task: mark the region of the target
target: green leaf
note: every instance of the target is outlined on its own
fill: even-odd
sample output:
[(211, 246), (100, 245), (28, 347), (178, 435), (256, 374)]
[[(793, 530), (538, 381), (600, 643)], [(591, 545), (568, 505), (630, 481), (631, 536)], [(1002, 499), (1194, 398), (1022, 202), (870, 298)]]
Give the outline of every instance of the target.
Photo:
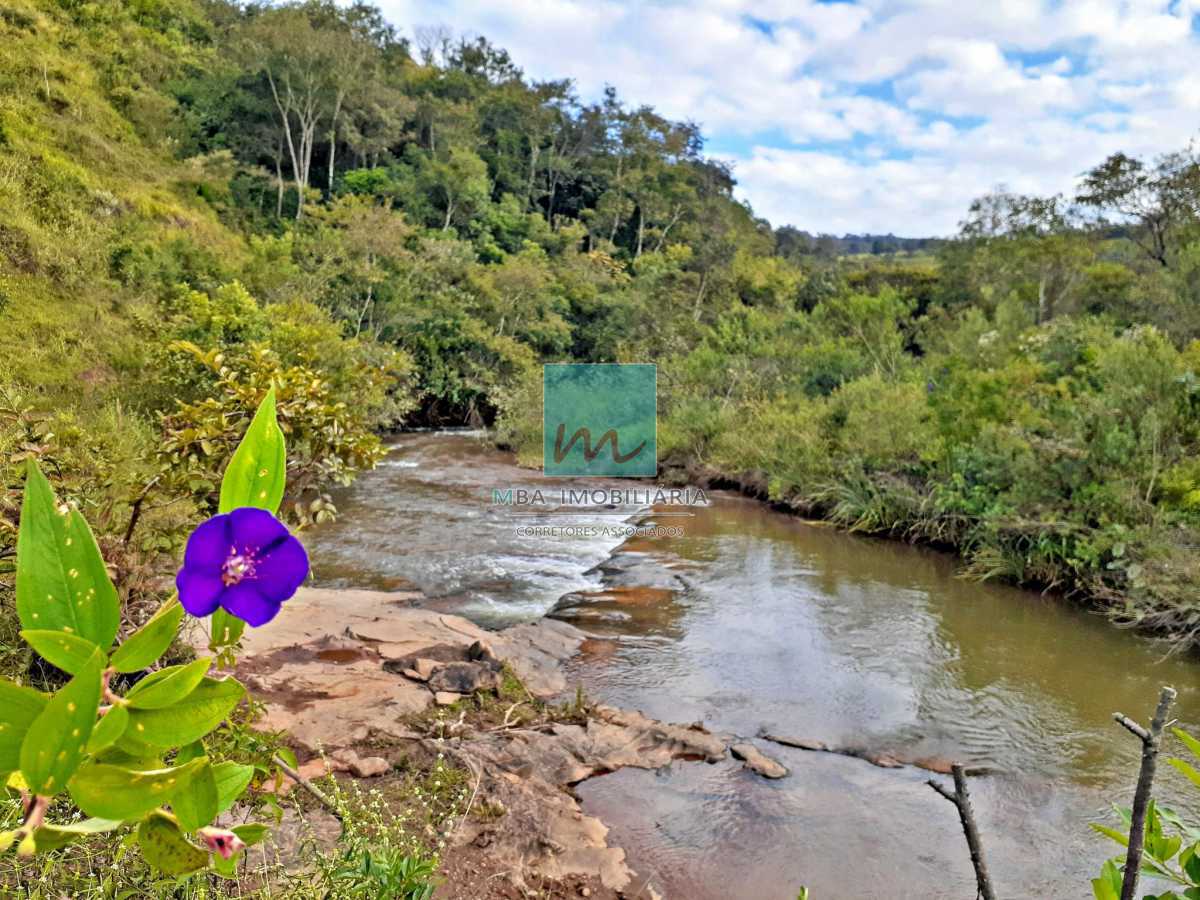
[(176, 636), (184, 611), (176, 597), (159, 608), (151, 619), (125, 641), (112, 655), (111, 664), (116, 671), (126, 673), (141, 671), (157, 661), (167, 649)]
[(15, 684), (5, 679), (0, 679), (0, 781), (5, 774), (20, 769), (20, 753), (23, 740), (30, 727), (44, 709), (49, 698), (36, 690)]
[(205, 677), (191, 693), (174, 705), (158, 709), (135, 709), (131, 711), (130, 726), (125, 735), (139, 743), (162, 748), (172, 748), (195, 741), (206, 735), (224, 720), (244, 695), (246, 689), (233, 678), (215, 679)]
[(1114, 862), (1110, 859), (1103, 864), (1100, 876), (1091, 881), (1095, 900), (1119, 900), (1122, 881), (1122, 877)]
[(192, 832), (211, 823), (218, 813), (218, 794), (213, 768), (206, 758), (185, 787), (175, 794), (171, 801), (171, 807), (177, 818), (182, 829), (186, 832)]
[(1179, 849), (1182, 843), (1182, 838), (1177, 835), (1169, 836), (1156, 835), (1147, 840), (1147, 850), (1154, 859), (1164, 863), (1170, 860)]
[(1193, 737), (1182, 729), (1176, 727), (1172, 729), (1175, 736), (1198, 758), (1200, 758), (1200, 741)]
[(127, 693), (125, 698), (132, 709), (160, 709), (179, 702), (189, 695), (201, 682), (211, 665), (211, 658), (200, 658), (188, 664), (173, 666), (160, 670), (139, 682)]
[(189, 782), (208, 762), (205, 757), (181, 766), (145, 771), (138, 771), (108, 764), (90, 763), (82, 767), (70, 781), (70, 796), (82, 810), (92, 816), (122, 820), (138, 818), (169, 801), (188, 786)]
[(176, 764), (181, 764), (206, 755), (206, 752), (202, 741), (194, 741), (180, 748), (175, 757)]
[(253, 777), (255, 771), (253, 766), (228, 761), (216, 764), (212, 768), (218, 797), (217, 804), (217, 814), (227, 811), (243, 794)]
[(248, 823), (235, 826), (231, 829), (248, 847), (253, 846), (261, 842), (269, 832), (269, 828), (265, 825), (258, 823)]
[(123, 821), (98, 818), (90, 818), (78, 822), (60, 825), (51, 824), (43, 825), (35, 830), (34, 836), (37, 853), (58, 849), (80, 838), (117, 829), (122, 825)]
[[(275, 392), (273, 386), (261, 402), (246, 432), (230, 460), (222, 480), (218, 511), (224, 514), (241, 507), (254, 507), (264, 509), (274, 514), (278, 511), (286, 487), (286, 453), (284, 436), (277, 422)], [(211, 619), (211, 648), (216, 649), (235, 644), (243, 632), (246, 623), (218, 607)]]
[(153, 812), (138, 828), (137, 839), (146, 860), (152, 867), (168, 875), (184, 875), (205, 868), (209, 861), (209, 854), (188, 842), (174, 817), (162, 812)]
[(210, 620), (211, 637), (209, 647), (213, 650), (234, 645), (240, 639), (247, 623), (219, 607), (214, 612)]
[(38, 630), (22, 630), (21, 636), (40, 656), (58, 668), (70, 674), (76, 674), (88, 661), (93, 653), (100, 649), (92, 641), (64, 631)]
[(1096, 823), (1089, 823), (1091, 828), (1099, 833), (1108, 837), (1123, 846), (1128, 846), (1128, 835), (1109, 827)]
[[(249, 847), (261, 842), (269, 831), (265, 825), (254, 823), (241, 825), (234, 826), (231, 830)], [(224, 877), (231, 878), (236, 877), (237, 867), (246, 852), (241, 850), (226, 860), (218, 854), (214, 854), (211, 860), (214, 870)]]
[(95, 761), (136, 770), (147, 770), (163, 768), (165, 764), (162, 748), (152, 748), (147, 745), (138, 752), (131, 752), (127, 747), (128, 735), (124, 734), (118, 740), (117, 744), (105, 750), (99, 752), (95, 757)]
[(113, 745), (124, 734), (129, 722), (129, 712), (124, 706), (114, 705), (99, 719), (94, 728), (90, 739), (87, 745), (87, 752), (92, 755), (99, 754)]
[(244, 851), (239, 851), (227, 859), (218, 854), (211, 855), (211, 864), (214, 871), (222, 877), (232, 879), (237, 877), (237, 868), (244, 856)]
[(16, 600), (19, 619), (24, 629), (61, 631), (87, 639), (105, 651), (111, 646), (119, 625), (119, 601), (90, 528), (77, 510), (71, 509), (64, 514), (59, 512), (49, 483), (34, 462), (29, 460), (17, 544)]
[(271, 388), (260, 404), (245, 434), (230, 460), (223, 477), (220, 493), (219, 513), (227, 513), (239, 507), (256, 507), (276, 513), (282, 500), (286, 479), (285, 440), (276, 418), (275, 390)]
[(132, 726), (134, 715), (130, 710), (130, 724), (113, 747), (103, 753), (102, 761), (134, 768), (159, 768), (161, 765), (135, 765), (135, 761), (144, 761), (161, 760), (170, 747), (152, 745), (135, 737), (135, 730)]
[(101, 690), (102, 655), (97, 649), (91, 659), (72, 680), (52, 696), (25, 735), (20, 752), (20, 769), (31, 791), (41, 796), (54, 796), (64, 788), (78, 766), (95, 725)]
[(1180, 855), (1179, 863), (1193, 885), (1200, 885), (1200, 854), (1197, 853), (1200, 844), (1193, 844)]

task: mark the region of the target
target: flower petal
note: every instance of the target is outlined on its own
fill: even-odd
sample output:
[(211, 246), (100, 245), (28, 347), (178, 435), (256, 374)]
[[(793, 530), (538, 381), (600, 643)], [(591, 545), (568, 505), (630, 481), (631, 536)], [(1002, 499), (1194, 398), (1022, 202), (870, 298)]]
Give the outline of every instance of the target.
[(212, 827), (198, 829), (198, 833), (211, 852), (219, 853), (225, 859), (229, 859), (246, 846), (240, 837), (231, 830)]
[(273, 548), (267, 554), (256, 561), (253, 582), (256, 589), (265, 597), (277, 603), (281, 603), (292, 596), (307, 577), (309, 570), (309, 563), (307, 554), (301, 543), (294, 537), (288, 536), (284, 541)]
[(189, 614), (198, 618), (210, 615), (218, 608), (224, 585), (219, 574), (211, 571), (190, 569), (186, 566), (177, 573), (176, 580), (180, 603)]
[(280, 609), (280, 603), (266, 598), (256, 590), (254, 582), (246, 580), (225, 590), (220, 599), (221, 606), (229, 613), (240, 618), (253, 627), (261, 626), (273, 619)]
[(212, 570), (219, 573), (229, 552), (231, 541), (228, 515), (217, 515), (200, 524), (189, 536), (185, 551), (184, 567), (195, 571)]
[(259, 549), (264, 550), (280, 540), (288, 536), (287, 528), (268, 511), (251, 507), (241, 507), (230, 512), (231, 530), (234, 544), (238, 551), (256, 553)]

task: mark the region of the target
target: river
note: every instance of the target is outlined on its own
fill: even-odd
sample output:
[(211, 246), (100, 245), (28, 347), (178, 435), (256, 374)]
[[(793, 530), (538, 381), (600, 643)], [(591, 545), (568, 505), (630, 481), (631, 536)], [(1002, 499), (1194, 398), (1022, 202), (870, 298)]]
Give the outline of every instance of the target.
[[(649, 592), (635, 605), (586, 621), (599, 638), (571, 667), (590, 697), (675, 722), (703, 721), (712, 730), (754, 737), (762, 728), (841, 746), (869, 747), (898, 755), (954, 759), (991, 770), (970, 783), (993, 880), (1001, 897), (1091, 897), (1089, 880), (1117, 846), (1092, 833), (1086, 823), (1106, 820), (1110, 801), (1130, 802), (1141, 746), (1110, 718), (1118, 710), (1146, 722), (1163, 683), (1177, 686), (1179, 725), (1200, 734), (1196, 661), (1164, 655), (1163, 645), (1112, 627), (1099, 616), (1034, 592), (958, 579), (953, 558), (923, 548), (854, 536), (798, 520), (736, 495), (713, 491), (710, 504), (681, 519), (682, 536), (635, 540), (630, 546), (686, 577), (686, 590)], [(734, 763), (678, 763), (658, 773), (627, 769), (579, 784), (585, 809), (611, 825), (610, 843), (626, 848), (632, 864), (673, 898), (793, 900), (801, 884), (818, 900), (833, 898), (968, 898), (975, 895), (972, 871), (954, 807), (924, 783), (930, 774), (918, 768), (882, 769), (860, 759), (758, 744), (791, 770), (788, 778), (768, 782)], [(620, 537), (518, 538), (517, 528), (536, 520), (491, 503), (493, 488), (548, 486), (476, 432), (402, 435), (383, 464), (334, 497), (342, 517), (306, 536), (317, 585), (385, 589), (418, 585), (434, 605), (495, 627), (544, 615), (563, 594), (599, 588), (591, 569), (620, 545)], [(1163, 765), (1157, 793), (1178, 810), (1200, 815), (1200, 792)], [(570, 521), (612, 523), (636, 511), (617, 508), (572, 516)]]

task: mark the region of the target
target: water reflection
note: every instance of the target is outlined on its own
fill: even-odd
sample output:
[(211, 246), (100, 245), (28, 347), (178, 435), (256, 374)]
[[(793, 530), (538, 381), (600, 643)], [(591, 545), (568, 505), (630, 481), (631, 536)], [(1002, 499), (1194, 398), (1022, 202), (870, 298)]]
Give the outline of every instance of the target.
[[(1197, 722), (1193, 661), (1161, 659), (1162, 647), (1113, 628), (1096, 616), (1028, 592), (959, 580), (946, 556), (904, 545), (856, 538), (771, 513), (741, 498), (722, 496), (695, 520), (688, 537), (647, 548), (691, 564), (693, 589), (679, 603), (678, 641), (625, 639), (617, 653), (601, 661), (581, 660), (574, 669), (601, 698), (679, 720), (702, 718), (717, 727), (752, 736), (762, 727), (838, 745), (865, 746), (903, 756), (962, 760), (994, 770), (974, 788), (996, 879), (1007, 896), (1087, 897), (1089, 878), (1109, 850), (1087, 830), (1086, 822), (1103, 814), (1108, 792), (1129, 802), (1139, 749), (1110, 719), (1115, 708), (1147, 717), (1162, 682), (1182, 688), (1177, 715), (1190, 726)], [(674, 895), (700, 898), (728, 896), (718, 885), (744, 878), (747, 897), (793, 897), (796, 884), (806, 883), (824, 897), (969, 896), (974, 887), (953, 810), (929, 790), (919, 769), (881, 771), (864, 762), (767, 746), (794, 774), (778, 784), (755, 780), (733, 765), (698, 772), (677, 767), (655, 778), (627, 771), (580, 786), (589, 807), (612, 817), (615, 841), (631, 849), (636, 863), (657, 868)], [(1191, 792), (1173, 771), (1162, 782), (1166, 793), (1186, 797)], [(646, 831), (643, 815), (662, 824), (664, 808), (675, 823)]]

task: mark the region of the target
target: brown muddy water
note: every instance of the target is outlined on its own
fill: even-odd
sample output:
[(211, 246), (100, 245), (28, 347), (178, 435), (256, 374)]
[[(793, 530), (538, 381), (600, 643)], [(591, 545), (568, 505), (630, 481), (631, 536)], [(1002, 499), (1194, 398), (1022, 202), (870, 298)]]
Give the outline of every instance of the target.
[[(638, 598), (604, 620), (571, 671), (592, 697), (675, 722), (702, 720), (712, 729), (754, 738), (760, 729), (900, 756), (957, 759), (993, 772), (970, 782), (996, 890), (1004, 898), (1083, 898), (1091, 896), (1089, 880), (1116, 847), (1091, 832), (1086, 823), (1106, 820), (1111, 800), (1130, 803), (1139, 747), (1110, 717), (1115, 709), (1146, 721), (1164, 682), (1179, 688), (1179, 724), (1200, 733), (1199, 667), (1194, 659), (1163, 658), (1163, 647), (1059, 601), (1026, 591), (958, 580), (952, 557), (896, 543), (864, 539), (792, 518), (734, 495), (715, 493), (711, 505), (682, 522), (685, 535), (631, 543), (687, 578), (686, 590), (598, 594), (607, 610)], [(634, 866), (673, 898), (792, 900), (805, 884), (816, 898), (971, 898), (976, 890), (955, 810), (924, 783), (931, 774), (916, 768), (882, 769), (856, 758), (758, 744), (790, 769), (788, 778), (767, 782), (734, 763), (678, 763), (658, 773), (627, 769), (579, 784), (585, 809), (611, 825), (610, 843), (626, 848)], [(518, 538), (516, 512), (490, 504), (492, 487), (547, 486), (537, 473), (516, 468), (508, 455), (490, 449), (481, 435), (437, 433), (402, 436), (384, 465), (335, 498), (343, 518), (307, 536), (317, 584), (380, 588), (416, 583), (439, 605), (493, 626), (543, 615), (563, 593), (601, 589), (590, 569), (617, 547), (621, 538)], [(1169, 767), (1160, 767), (1159, 802), (1200, 816), (1200, 794)], [(578, 522), (617, 522), (632, 509), (572, 516)]]

